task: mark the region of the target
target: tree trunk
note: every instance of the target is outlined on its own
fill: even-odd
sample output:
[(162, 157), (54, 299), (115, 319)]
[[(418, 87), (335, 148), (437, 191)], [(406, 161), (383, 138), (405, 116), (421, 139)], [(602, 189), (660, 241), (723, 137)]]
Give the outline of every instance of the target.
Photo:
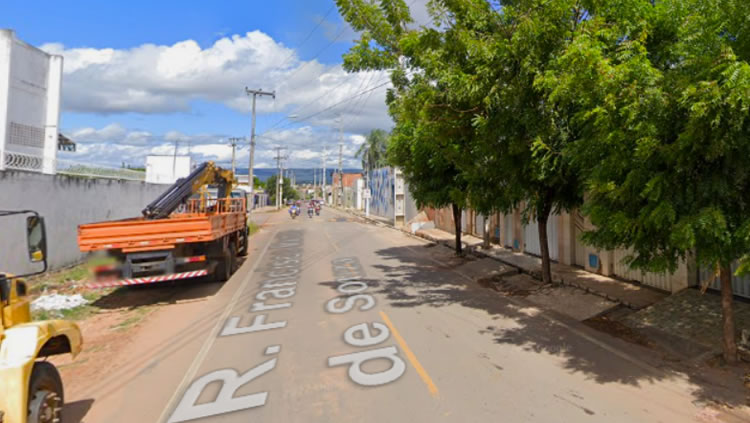
[(733, 295), (731, 283), (732, 279), (732, 272), (730, 266), (722, 266), (720, 270), (721, 294), (722, 315), (723, 327), (723, 356), (727, 363), (733, 364), (738, 361), (738, 357), (732, 306)]
[(461, 209), (457, 204), (452, 204), (452, 208), (455, 228), (455, 250), (457, 255), (462, 255), (463, 251), (462, 252), (461, 233)]
[(542, 210), (537, 218), (539, 236), (542, 261), (542, 281), (547, 284), (552, 282), (551, 274), (551, 270), (547, 231), (547, 223), (549, 216), (549, 210)]

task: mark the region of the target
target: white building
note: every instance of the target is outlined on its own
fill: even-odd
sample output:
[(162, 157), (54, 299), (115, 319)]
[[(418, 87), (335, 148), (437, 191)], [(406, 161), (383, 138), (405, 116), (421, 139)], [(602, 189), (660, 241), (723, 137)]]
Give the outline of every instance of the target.
[(0, 30), (0, 170), (9, 169), (18, 169), (55, 174), (58, 137), (63, 60), (62, 56), (48, 54), (16, 38), (13, 30)]
[(192, 159), (188, 156), (180, 155), (176, 156), (172, 155), (150, 155), (146, 157), (146, 182), (158, 184), (173, 184), (179, 178), (185, 177), (189, 175), (193, 168)]

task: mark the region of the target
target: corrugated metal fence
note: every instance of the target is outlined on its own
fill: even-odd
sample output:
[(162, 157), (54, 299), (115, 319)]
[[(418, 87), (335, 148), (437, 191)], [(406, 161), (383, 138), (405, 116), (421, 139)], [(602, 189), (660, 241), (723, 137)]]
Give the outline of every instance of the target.
[[(735, 275), (732, 280), (732, 286), (734, 294), (746, 298), (750, 298), (750, 276), (746, 276), (740, 277)], [(713, 269), (701, 268), (699, 276), (699, 283), (702, 283), (713, 276), (714, 272)], [(720, 290), (720, 283), (717, 277), (716, 280), (708, 287), (715, 290)], [(739, 264), (734, 263), (732, 267), (732, 271), (735, 272)]]
[(614, 267), (614, 274), (622, 278), (628, 280), (641, 282), (643, 284), (667, 291), (671, 290), (670, 276), (666, 273), (662, 273), (644, 272), (640, 270), (631, 268), (624, 263), (623, 259), (630, 253), (626, 250), (621, 249), (613, 251)]
[[(529, 221), (529, 224), (524, 227), (524, 234), (525, 252), (539, 256), (541, 252), (537, 220)], [(558, 219), (558, 215), (550, 215), (547, 224), (547, 231), (549, 252), (551, 260), (557, 260), (559, 255), (557, 223)]]

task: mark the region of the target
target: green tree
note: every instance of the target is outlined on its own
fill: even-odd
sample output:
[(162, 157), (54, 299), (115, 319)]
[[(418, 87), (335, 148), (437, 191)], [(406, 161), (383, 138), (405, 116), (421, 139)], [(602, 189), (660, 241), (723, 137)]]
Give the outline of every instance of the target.
[(542, 77), (558, 55), (564, 53), (580, 23), (590, 16), (577, 0), (525, 0), (494, 2), (483, 0), (434, 0), (431, 4), (433, 18), (438, 29), (423, 29), (422, 42), (416, 44), (419, 64), (445, 94), (444, 106), (454, 111), (454, 120), (469, 120), (469, 124), (458, 124), (463, 128), (461, 150), (452, 157), (468, 183), (467, 193), (472, 207), (484, 214), (499, 211), (507, 212), (519, 206), (524, 205), (524, 220), (536, 219), (538, 225), (542, 260), (542, 277), (545, 282), (552, 282), (547, 234), (547, 221), (552, 213), (574, 208), (582, 202), (583, 185), (577, 169), (564, 148), (577, 139), (578, 134), (570, 129), (571, 109), (557, 107), (547, 101), (544, 87), (539, 85)]
[(750, 42), (746, 3), (738, 0), (623, 0), (607, 2), (614, 26), (601, 17), (581, 23), (587, 30), (576, 33), (570, 48), (557, 59), (556, 69), (550, 71), (545, 82), (550, 101), (561, 107), (577, 107), (576, 125), (581, 131), (581, 142), (568, 150), (586, 170), (590, 194), (583, 209), (597, 228), (586, 234), (585, 240), (601, 248), (631, 248), (630, 265), (652, 271), (673, 271), (679, 262), (693, 255), (699, 265), (716, 269), (721, 283), (724, 358), (729, 362), (737, 361), (736, 337), (732, 313), (732, 263), (740, 260), (739, 274), (750, 271), (750, 162)]
[(466, 205), (468, 184), (457, 161), (468, 151), (462, 147), (473, 134), (469, 115), (449, 108), (450, 93), (446, 92), (451, 85), (438, 81), (431, 71), (436, 68), (436, 60), (422, 49), (440, 50), (440, 41), (434, 38), (435, 32), (414, 29), (408, 7), (403, 0), (384, 0), (377, 2), (358, 0), (337, 0), (340, 12), (355, 30), (362, 32), (357, 44), (344, 56), (344, 66), (348, 71), (375, 70), (389, 70), (394, 88), (389, 91), (387, 98), (390, 113), (395, 122), (387, 154), (390, 163), (400, 167), (418, 206), (444, 207), (451, 205), (456, 227), (456, 253), (462, 254), (461, 233), (461, 211)]
[(261, 189), (265, 187), (265, 183), (258, 178), (257, 176), (253, 176), (253, 185), (254, 189), (259, 188)]
[[(282, 200), (296, 200), (300, 199), (300, 195), (298, 191), (292, 186), (290, 178), (284, 177), (282, 185)], [(276, 175), (271, 175), (266, 181), (266, 190), (268, 193), (271, 204), (276, 204), (276, 187), (278, 176)]]
[(362, 167), (365, 171), (382, 167), (387, 166), (387, 160), (386, 156), (388, 143), (388, 134), (385, 130), (379, 129), (373, 129), (366, 137), (365, 142), (361, 144), (354, 157), (360, 158), (362, 162)]

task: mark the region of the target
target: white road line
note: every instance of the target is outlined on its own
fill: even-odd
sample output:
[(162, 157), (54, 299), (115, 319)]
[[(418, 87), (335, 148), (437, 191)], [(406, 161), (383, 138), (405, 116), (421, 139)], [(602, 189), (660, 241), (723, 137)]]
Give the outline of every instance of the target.
[(264, 257), (276, 234), (275, 232), (270, 238), (250, 270), (247, 277), (244, 279), (233, 296), (203, 345), (200, 351), (196, 356), (188, 370), (161, 414), (158, 421), (165, 423), (180, 396), (187, 386), (194, 378), (199, 368), (203, 363), (208, 353), (212, 347), (217, 337), (219, 331), (239, 300), (240, 296), (247, 286), (252, 278), (259, 264)]

